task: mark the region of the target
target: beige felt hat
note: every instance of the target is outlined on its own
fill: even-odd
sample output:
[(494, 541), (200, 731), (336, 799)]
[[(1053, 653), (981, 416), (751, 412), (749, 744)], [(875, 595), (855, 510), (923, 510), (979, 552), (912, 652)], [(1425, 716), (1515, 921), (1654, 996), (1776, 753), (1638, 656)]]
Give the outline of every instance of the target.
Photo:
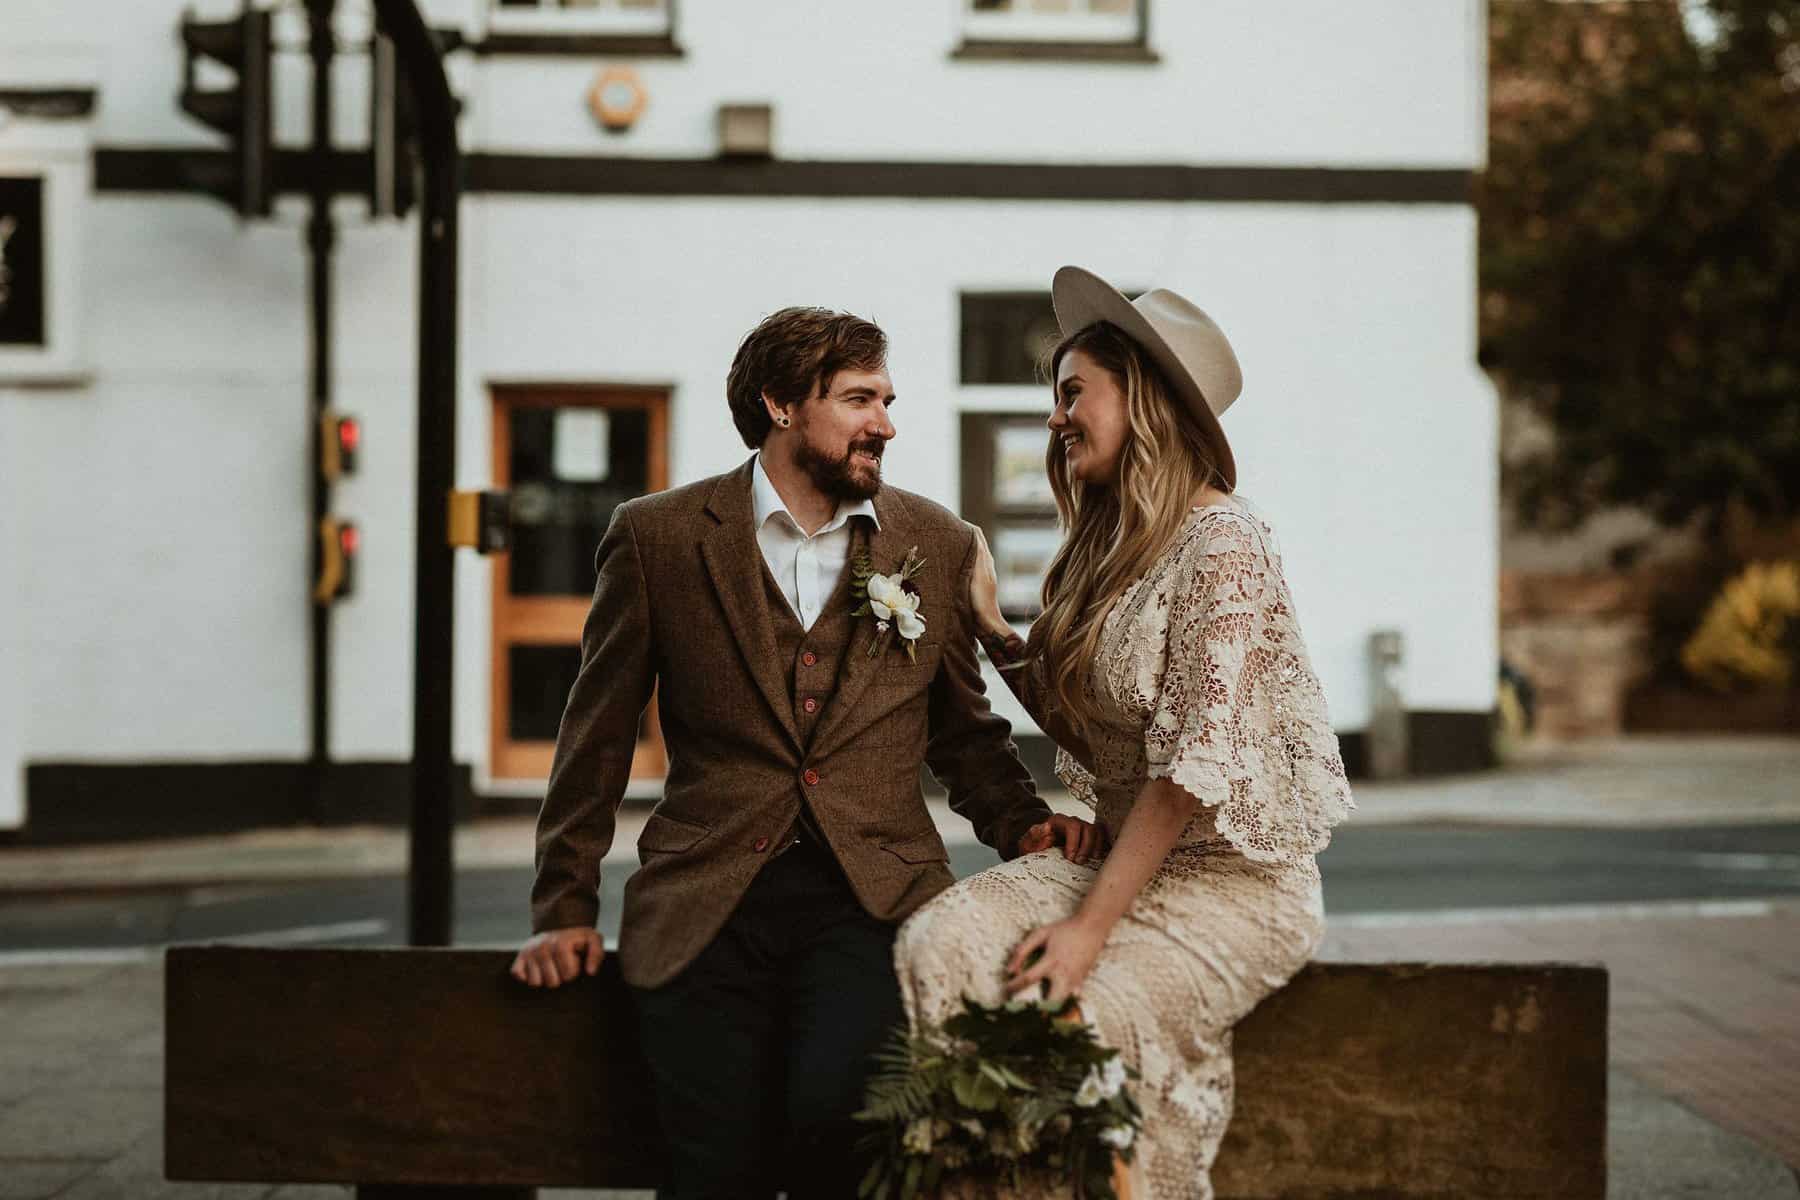
[(1242, 392), (1242, 373), (1234, 351), (1222, 330), (1205, 312), (1182, 296), (1167, 289), (1153, 289), (1133, 301), (1093, 273), (1075, 266), (1064, 266), (1055, 273), (1052, 289), (1053, 306), (1062, 333), (1066, 336), (1097, 322), (1106, 321), (1120, 328), (1150, 355), (1206, 431), (1215, 446), (1219, 468), (1228, 490), (1236, 487), (1235, 460), (1219, 419)]

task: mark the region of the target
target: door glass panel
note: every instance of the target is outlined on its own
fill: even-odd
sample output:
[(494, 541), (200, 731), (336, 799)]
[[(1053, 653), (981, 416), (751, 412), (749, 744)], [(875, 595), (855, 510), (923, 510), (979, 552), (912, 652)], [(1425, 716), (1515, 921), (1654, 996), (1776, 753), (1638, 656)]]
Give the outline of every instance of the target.
[(581, 656), (579, 645), (515, 645), (508, 648), (509, 674), (509, 737), (516, 741), (554, 741), (566, 703), (580, 669)]
[(650, 419), (643, 409), (567, 409), (519, 405), (509, 412), (513, 541), (510, 558), (510, 593), (517, 596), (590, 595), (595, 584), (594, 552), (617, 504), (649, 490)]

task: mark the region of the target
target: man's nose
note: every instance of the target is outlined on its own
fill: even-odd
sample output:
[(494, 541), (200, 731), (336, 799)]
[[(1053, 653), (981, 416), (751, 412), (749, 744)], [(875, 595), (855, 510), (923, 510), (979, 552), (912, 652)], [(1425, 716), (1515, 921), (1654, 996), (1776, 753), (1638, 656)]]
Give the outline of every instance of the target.
[(888, 413), (883, 411), (878, 414), (874, 434), (884, 440), (889, 440), (896, 436), (896, 430)]

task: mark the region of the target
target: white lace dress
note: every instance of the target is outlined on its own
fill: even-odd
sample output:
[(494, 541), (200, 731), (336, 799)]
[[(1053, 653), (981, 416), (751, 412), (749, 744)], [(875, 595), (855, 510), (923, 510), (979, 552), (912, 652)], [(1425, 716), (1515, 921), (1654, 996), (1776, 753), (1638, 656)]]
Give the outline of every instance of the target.
[[(1084, 1015), (1142, 1076), (1134, 1090), (1146, 1118), (1132, 1174), (1134, 1200), (1212, 1197), (1209, 1172), (1233, 1108), (1232, 1026), (1308, 961), (1323, 935), (1323, 906), (1315, 855), (1329, 841), (1329, 829), (1354, 808), (1323, 695), (1306, 653), (1270, 527), (1236, 499), (1194, 510), (1170, 548), (1108, 613), (1091, 685), (1105, 719), (1084, 747), (1059, 746), (1056, 773), (1115, 839), (1146, 778), (1172, 778), (1201, 801), (1172, 851), (1112, 931), (1079, 996)], [(937, 1021), (958, 1009), (965, 994), (988, 1004), (1003, 1000), (1004, 961), (1029, 930), (1074, 914), (1098, 869), (1070, 864), (1056, 849), (1007, 862), (963, 880), (916, 912), (901, 929), (894, 954), (909, 1018)], [(1064, 727), (1046, 704), (1039, 669), (1014, 670), (1022, 642), (989, 649), (1030, 711), (1049, 731)]]

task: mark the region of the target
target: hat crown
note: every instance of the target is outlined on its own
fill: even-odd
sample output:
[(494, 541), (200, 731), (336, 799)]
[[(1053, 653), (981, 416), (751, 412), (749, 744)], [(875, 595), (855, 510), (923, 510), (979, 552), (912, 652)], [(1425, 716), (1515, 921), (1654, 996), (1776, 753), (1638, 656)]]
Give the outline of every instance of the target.
[(1208, 406), (1215, 415), (1222, 415), (1241, 394), (1243, 380), (1240, 366), (1222, 330), (1202, 309), (1177, 292), (1157, 287), (1139, 297), (1131, 304), (1156, 332), (1197, 383)]

